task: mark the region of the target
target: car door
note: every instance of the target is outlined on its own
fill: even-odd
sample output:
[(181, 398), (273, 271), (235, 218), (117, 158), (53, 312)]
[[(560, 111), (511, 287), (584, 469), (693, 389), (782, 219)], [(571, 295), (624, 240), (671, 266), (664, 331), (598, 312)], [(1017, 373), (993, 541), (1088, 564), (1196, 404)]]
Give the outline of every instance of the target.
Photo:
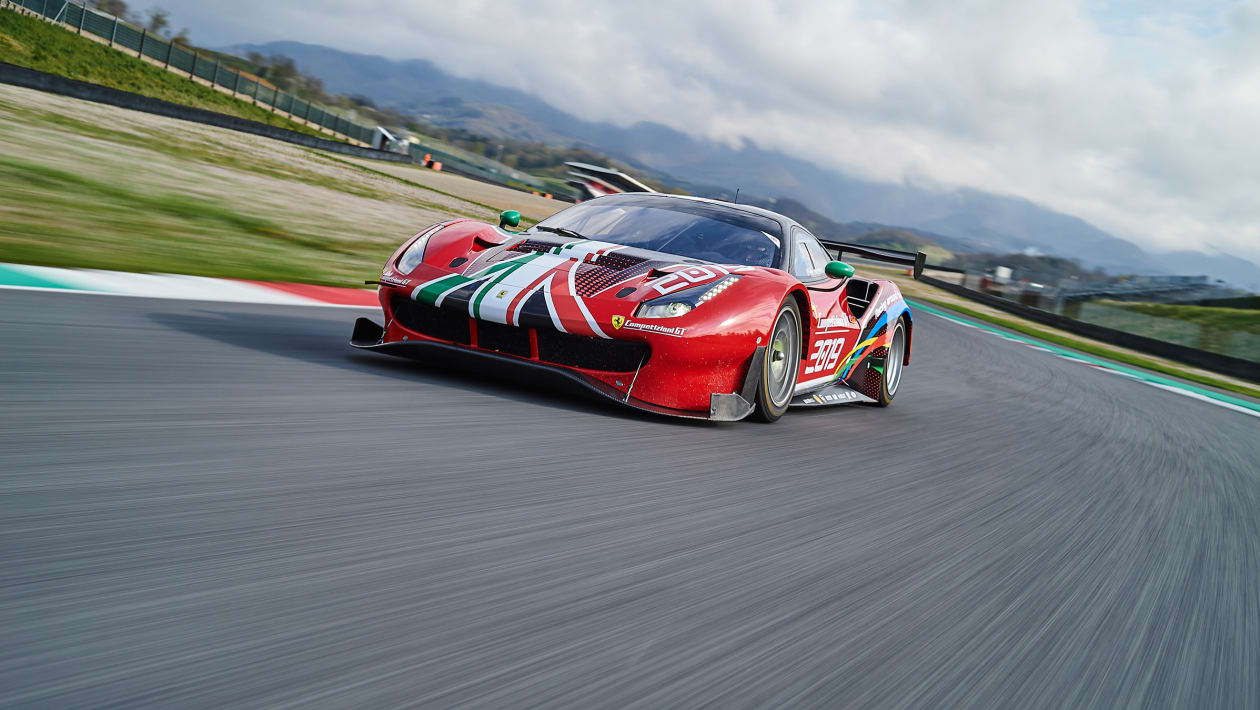
[(845, 356), (856, 343), (859, 334), (858, 325), (849, 310), (844, 294), (845, 280), (829, 278), (826, 274), (826, 264), (833, 259), (814, 236), (802, 228), (794, 226), (791, 231), (791, 271), (806, 287), (811, 304), (810, 313), (801, 316), (808, 321), (809, 343), (804, 350), (797, 388), (815, 386), (832, 378)]

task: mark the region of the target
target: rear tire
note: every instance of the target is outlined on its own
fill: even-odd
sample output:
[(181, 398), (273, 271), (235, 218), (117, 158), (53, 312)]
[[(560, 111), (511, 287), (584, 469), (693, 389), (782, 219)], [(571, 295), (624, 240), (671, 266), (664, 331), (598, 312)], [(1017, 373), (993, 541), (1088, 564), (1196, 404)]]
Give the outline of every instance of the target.
[(789, 296), (778, 312), (772, 326), (757, 389), (754, 415), (756, 419), (767, 423), (776, 421), (787, 411), (794, 392), (800, 367), (802, 338), (800, 313), (794, 298)]
[(907, 334), (904, 323), (904, 319), (899, 318), (894, 328), (892, 336), (889, 341), (888, 354), (885, 360), (876, 406), (885, 407), (889, 406), (899, 388), (901, 378), (904, 368), (904, 362)]

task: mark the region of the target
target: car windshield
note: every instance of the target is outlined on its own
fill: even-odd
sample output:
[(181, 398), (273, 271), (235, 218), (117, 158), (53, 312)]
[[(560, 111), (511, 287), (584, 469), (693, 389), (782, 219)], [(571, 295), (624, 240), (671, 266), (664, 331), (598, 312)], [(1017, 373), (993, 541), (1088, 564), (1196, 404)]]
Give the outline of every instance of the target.
[(778, 267), (781, 229), (777, 220), (716, 204), (643, 195), (620, 195), (601, 198), (576, 205), (541, 222), (538, 226), (571, 230), (588, 238), (718, 263)]

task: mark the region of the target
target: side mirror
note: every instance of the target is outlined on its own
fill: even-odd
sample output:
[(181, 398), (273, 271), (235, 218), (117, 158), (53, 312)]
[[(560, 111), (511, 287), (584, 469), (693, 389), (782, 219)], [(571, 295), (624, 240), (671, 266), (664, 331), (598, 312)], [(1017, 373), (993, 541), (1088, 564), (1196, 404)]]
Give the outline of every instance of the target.
[(854, 273), (854, 268), (850, 265), (844, 262), (838, 261), (831, 261), (826, 264), (825, 268), (825, 272), (828, 277), (835, 279), (839, 279), (852, 277)]
[(515, 210), (504, 210), (500, 215), (499, 228), (515, 228), (519, 226), (521, 218), (521, 216), (519, 212)]

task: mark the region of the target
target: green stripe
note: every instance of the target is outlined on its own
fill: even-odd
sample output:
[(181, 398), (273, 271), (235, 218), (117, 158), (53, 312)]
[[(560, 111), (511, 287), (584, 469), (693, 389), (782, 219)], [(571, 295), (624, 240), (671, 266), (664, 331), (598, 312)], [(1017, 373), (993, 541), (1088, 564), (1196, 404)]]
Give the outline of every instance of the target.
[(424, 302), (429, 305), (435, 305), (437, 297), (443, 292), (457, 285), (467, 284), (475, 279), (460, 274), (453, 274), (433, 281), (413, 293), (413, 299)]
[(1059, 355), (1112, 370), (1142, 381), (1183, 390), (1189, 392), (1240, 407), (1260, 412), (1260, 404), (1234, 397), (1211, 390), (1196, 387), (1184, 382), (1159, 376), (1149, 372), (1135, 369), (1093, 357), (1046, 342), (1022, 336), (985, 323), (963, 318), (915, 301), (906, 300), (912, 307), (944, 318), (995, 333), (1003, 337), (1039, 347)]
[(0, 285), (11, 286), (68, 289), (74, 288), (66, 284), (52, 281), (42, 278), (22, 269), (0, 264)]
[(531, 253), (522, 258), (512, 259), (495, 264), (474, 276), (466, 276), (462, 274), (452, 274), (428, 283), (413, 291), (412, 298), (430, 305), (436, 305), (437, 297), (442, 293), (452, 288), (483, 280), (493, 274), (505, 269), (513, 268), (536, 257), (539, 253)]
[(474, 317), (479, 317), (480, 306), (486, 295), (490, 291), (521, 266), (538, 257), (541, 253), (535, 252), (530, 254), (525, 258), (515, 262), (511, 269), (506, 269), (496, 278), (480, 290), (475, 299), (472, 305), (471, 314)]
[(551, 253), (559, 255), (564, 250), (571, 249), (580, 244), (588, 243), (593, 240), (583, 239), (563, 244), (554, 248)]

